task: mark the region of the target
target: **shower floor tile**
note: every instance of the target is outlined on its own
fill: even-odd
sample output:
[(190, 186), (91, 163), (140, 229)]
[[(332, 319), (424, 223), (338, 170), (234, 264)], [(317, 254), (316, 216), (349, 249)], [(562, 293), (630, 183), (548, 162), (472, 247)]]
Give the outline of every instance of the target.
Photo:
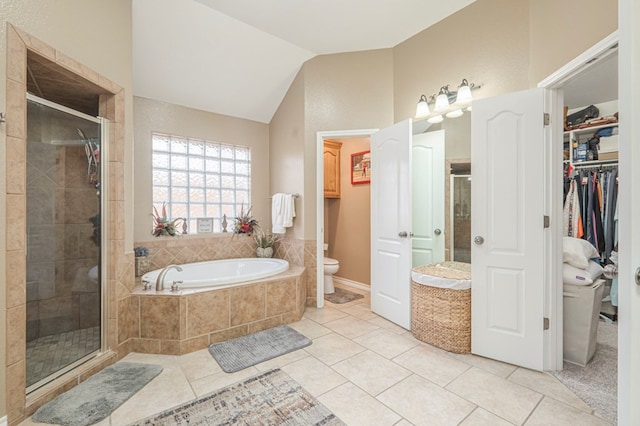
[(27, 387), (41, 380), (90, 353), (100, 348), (100, 326), (37, 338), (27, 343), (26, 352), (26, 367)]

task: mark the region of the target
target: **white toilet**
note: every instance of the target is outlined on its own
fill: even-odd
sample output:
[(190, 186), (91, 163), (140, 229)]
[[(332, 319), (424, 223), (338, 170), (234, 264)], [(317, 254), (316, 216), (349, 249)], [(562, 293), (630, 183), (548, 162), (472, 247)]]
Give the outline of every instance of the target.
[[(331, 294), (335, 292), (333, 281), (333, 276), (339, 269), (339, 261), (325, 256), (323, 259), (324, 277), (324, 294)], [(328, 244), (324, 243), (324, 250), (327, 251), (328, 249)]]

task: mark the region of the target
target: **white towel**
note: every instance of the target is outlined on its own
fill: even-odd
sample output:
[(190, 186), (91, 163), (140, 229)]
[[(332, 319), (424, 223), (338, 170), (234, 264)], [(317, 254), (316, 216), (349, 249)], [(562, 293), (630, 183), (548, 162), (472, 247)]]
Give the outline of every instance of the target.
[(293, 227), (293, 219), (295, 216), (295, 209), (294, 198), (293, 194), (277, 193), (272, 196), (272, 232), (275, 233), (282, 234), (286, 232), (286, 227)]

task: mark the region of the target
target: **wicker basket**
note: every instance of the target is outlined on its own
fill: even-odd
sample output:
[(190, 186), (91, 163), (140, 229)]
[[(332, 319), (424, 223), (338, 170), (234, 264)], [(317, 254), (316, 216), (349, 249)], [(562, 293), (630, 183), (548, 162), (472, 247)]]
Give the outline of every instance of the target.
[[(411, 332), (415, 338), (448, 351), (458, 353), (469, 353), (471, 349), (471, 289), (462, 290), (436, 287), (412, 281), (412, 305)], [(455, 265), (451, 262), (438, 265), (426, 265), (413, 269), (417, 272), (442, 278), (463, 279), (470, 279), (470, 273), (465, 265)]]

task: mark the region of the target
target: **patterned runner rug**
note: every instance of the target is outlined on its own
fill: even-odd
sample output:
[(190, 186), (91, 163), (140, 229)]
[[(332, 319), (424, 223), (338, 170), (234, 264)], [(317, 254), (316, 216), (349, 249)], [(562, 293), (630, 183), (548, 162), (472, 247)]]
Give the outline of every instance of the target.
[(151, 425), (158, 426), (173, 426), (237, 425), (346, 425), (341, 420), (285, 373), (278, 369), (274, 369), (250, 378), (204, 396), (200, 398), (146, 418), (130, 425), (135, 426)]

